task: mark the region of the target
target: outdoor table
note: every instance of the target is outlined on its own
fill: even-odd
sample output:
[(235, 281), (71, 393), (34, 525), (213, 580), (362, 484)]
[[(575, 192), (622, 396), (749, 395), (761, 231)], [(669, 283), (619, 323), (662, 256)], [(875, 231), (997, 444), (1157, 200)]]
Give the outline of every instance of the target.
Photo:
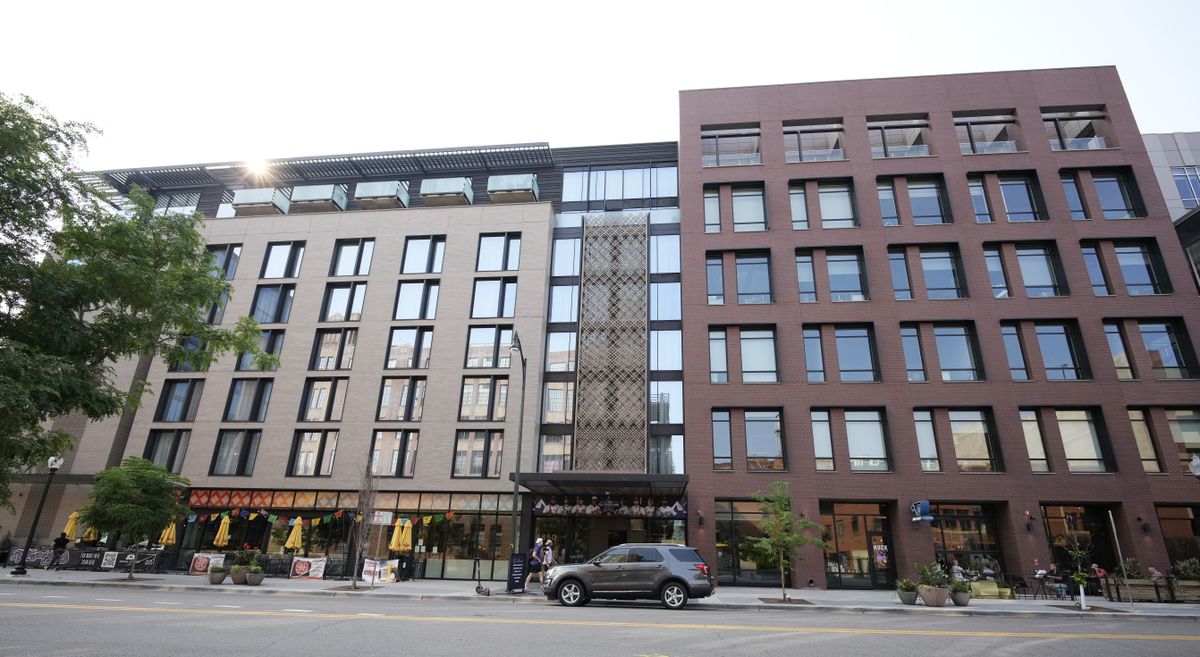
[[(1043, 595), (1048, 600), (1051, 598), (1050, 593), (1046, 586), (1046, 576), (1033, 576), (1037, 583), (1033, 595), (1033, 599), (1037, 600), (1039, 594)], [(1057, 586), (1054, 591), (1057, 593)]]

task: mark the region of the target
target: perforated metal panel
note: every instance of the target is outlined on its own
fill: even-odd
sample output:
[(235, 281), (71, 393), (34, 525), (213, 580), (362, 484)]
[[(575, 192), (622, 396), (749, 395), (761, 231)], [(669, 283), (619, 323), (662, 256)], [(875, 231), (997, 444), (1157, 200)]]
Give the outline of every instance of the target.
[(584, 215), (583, 264), (581, 275), (574, 451), (574, 471), (646, 473), (647, 442), (648, 212)]

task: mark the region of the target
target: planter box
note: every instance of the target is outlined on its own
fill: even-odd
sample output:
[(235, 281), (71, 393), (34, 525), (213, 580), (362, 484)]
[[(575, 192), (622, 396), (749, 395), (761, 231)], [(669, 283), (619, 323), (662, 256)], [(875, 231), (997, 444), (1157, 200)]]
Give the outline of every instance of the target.
[(909, 605), (915, 605), (919, 593), (915, 591), (897, 591), (897, 594), (902, 604)]
[(977, 581), (970, 583), (970, 596), (982, 599), (996, 599), (1000, 598), (1000, 591), (996, 581)]
[(1175, 580), (1175, 597), (1178, 602), (1200, 602), (1200, 581), (1192, 580)]
[(232, 583), (237, 584), (245, 584), (248, 573), (244, 570), (236, 571), (231, 570), (229, 574), (231, 579)]
[(926, 586), (918, 586), (918, 593), (922, 601), (926, 606), (933, 607), (944, 607), (949, 600), (949, 588), (945, 588)]
[(954, 593), (950, 593), (950, 598), (953, 602), (955, 606), (964, 607), (968, 606), (971, 598), (971, 593)]
[(249, 586), (259, 586), (262, 582), (266, 574), (259, 572), (261, 573), (246, 573), (245, 580), (245, 584)]
[(211, 585), (218, 585), (223, 583), (229, 573), (224, 572), (216, 573), (208, 573), (208, 578)]

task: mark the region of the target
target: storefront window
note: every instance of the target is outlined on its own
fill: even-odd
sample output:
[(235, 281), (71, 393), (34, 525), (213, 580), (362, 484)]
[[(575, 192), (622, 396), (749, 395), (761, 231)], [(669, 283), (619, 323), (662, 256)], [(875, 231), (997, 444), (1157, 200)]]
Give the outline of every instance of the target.
[(751, 501), (715, 500), (717, 567), (720, 584), (768, 585), (778, 585), (780, 574), (778, 566), (769, 556), (754, 548), (750, 539), (763, 536), (759, 524), (764, 519), (761, 504)]
[(881, 504), (863, 503), (841, 503), (821, 502), (821, 513), (822, 537), (829, 544), (825, 551), (825, 568), (828, 588), (879, 588), (891, 586), (894, 581), (894, 566), (891, 556), (891, 543), (885, 508)]
[(930, 507), (935, 520), (931, 522), (936, 560), (948, 565), (954, 559), (965, 569), (976, 572), (981, 576), (988, 576), (988, 569), (995, 573), (1003, 572), (1003, 562), (999, 543), (994, 510), (990, 506), (962, 504), (935, 504)]
[(1041, 506), (1044, 522), (1046, 537), (1048, 537), (1054, 560), (1060, 571), (1068, 572), (1075, 570), (1075, 565), (1067, 550), (1067, 544), (1076, 540), (1082, 549), (1087, 550), (1089, 563), (1096, 563), (1110, 572), (1116, 572), (1118, 562), (1112, 543), (1108, 526), (1109, 521), (1106, 508), (1099, 506)]
[(1159, 506), (1157, 511), (1168, 555), (1173, 565), (1184, 559), (1200, 558), (1200, 507), (1172, 506)]

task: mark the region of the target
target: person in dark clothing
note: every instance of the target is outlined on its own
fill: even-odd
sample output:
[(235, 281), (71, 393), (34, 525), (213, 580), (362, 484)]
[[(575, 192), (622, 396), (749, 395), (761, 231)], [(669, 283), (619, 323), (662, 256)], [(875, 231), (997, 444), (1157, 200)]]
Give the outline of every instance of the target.
[(53, 541), (53, 561), (47, 569), (61, 570), (60, 559), (67, 549), (68, 544), (71, 542), (64, 531), (60, 536)]

